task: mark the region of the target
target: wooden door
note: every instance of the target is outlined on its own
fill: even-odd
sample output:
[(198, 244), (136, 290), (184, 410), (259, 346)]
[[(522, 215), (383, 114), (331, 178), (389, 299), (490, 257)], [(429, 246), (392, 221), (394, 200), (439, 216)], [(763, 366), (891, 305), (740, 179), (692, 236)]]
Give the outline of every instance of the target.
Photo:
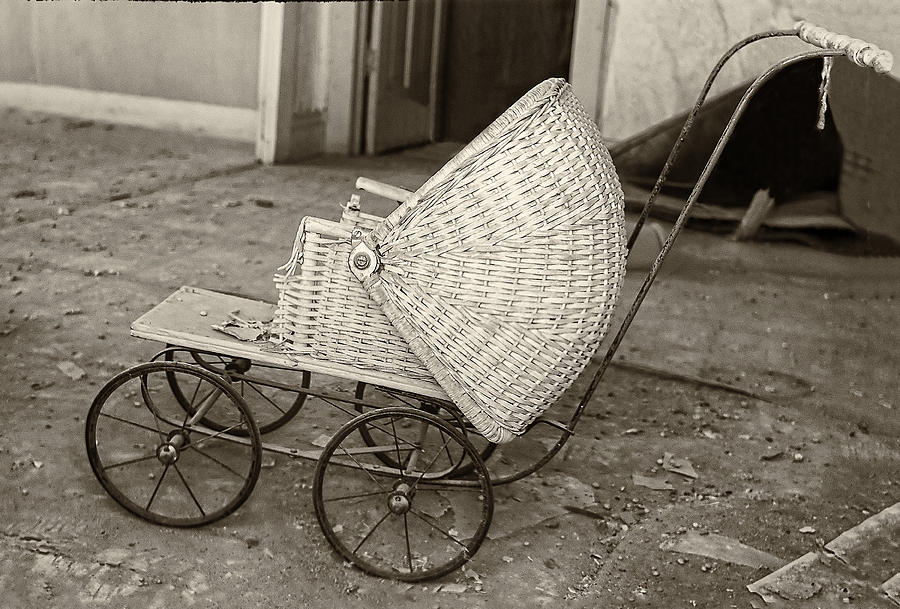
[(366, 97), (364, 150), (368, 154), (374, 154), (401, 147), (431, 142), (435, 135), (437, 86), (442, 0), (409, 0), (404, 2), (375, 2), (370, 7), (369, 49), (367, 53), (368, 89)]

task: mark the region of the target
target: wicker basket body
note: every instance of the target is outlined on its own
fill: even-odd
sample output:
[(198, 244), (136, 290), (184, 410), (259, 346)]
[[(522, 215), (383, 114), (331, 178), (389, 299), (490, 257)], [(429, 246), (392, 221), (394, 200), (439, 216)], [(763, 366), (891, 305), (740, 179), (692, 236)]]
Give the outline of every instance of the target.
[(490, 441), (505, 442), (520, 434), (564, 393), (586, 366), (607, 331), (624, 274), (626, 249), (623, 225), (623, 193), (597, 128), (563, 80), (555, 79), (539, 84), (502, 115), (371, 232), (363, 242), (380, 255), (380, 269), (362, 280), (366, 290), (470, 422)]
[(291, 258), (274, 277), (279, 299), (271, 331), (276, 342), (287, 354), (418, 380), (431, 380), (432, 376), (394, 328), (378, 305), (368, 297), (360, 283), (350, 272), (347, 261), (350, 250), (350, 234), (354, 227), (372, 229), (373, 217), (351, 211), (344, 213), (341, 223), (307, 217), (301, 221)]
[[(519, 435), (572, 384), (590, 360), (608, 328), (624, 274), (623, 193), (599, 133), (564, 81), (554, 78), (538, 85), (494, 122), (382, 222), (370, 216), (337, 224), (305, 217), (290, 261), (276, 277), (280, 297), (275, 327), (283, 347), (296, 354), (417, 379), (435, 379), (475, 427), (489, 440), (503, 443)], [(360, 280), (349, 271), (350, 235), (353, 223), (366, 230), (362, 241), (380, 256), (378, 271)]]

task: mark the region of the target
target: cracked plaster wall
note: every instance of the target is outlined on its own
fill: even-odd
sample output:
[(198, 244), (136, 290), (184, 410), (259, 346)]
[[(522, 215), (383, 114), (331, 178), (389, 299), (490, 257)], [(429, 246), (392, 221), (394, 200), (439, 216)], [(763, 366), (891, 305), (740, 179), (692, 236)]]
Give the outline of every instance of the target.
[[(869, 41), (900, 56), (900, 5), (894, 0), (615, 0), (603, 112), (600, 124), (604, 136), (611, 140), (621, 140), (688, 109), (693, 103), (710, 70), (723, 52), (743, 37), (767, 29), (788, 28), (801, 18), (836, 31)], [(713, 93), (724, 91), (750, 79), (778, 59), (809, 47), (795, 38), (757, 42), (738, 54), (723, 71)], [(900, 69), (895, 67), (891, 76), (900, 76)]]

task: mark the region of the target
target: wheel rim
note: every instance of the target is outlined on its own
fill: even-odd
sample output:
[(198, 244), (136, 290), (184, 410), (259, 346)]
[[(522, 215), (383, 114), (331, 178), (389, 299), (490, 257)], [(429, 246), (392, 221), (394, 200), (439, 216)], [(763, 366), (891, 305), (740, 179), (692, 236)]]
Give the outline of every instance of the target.
[[(199, 526), (219, 519), (233, 512), (248, 498), (258, 478), (261, 464), (261, 444), (257, 427), (247, 406), (236, 392), (219, 377), (193, 365), (173, 362), (152, 362), (136, 366), (118, 375), (103, 387), (92, 404), (86, 423), (86, 447), (91, 467), (104, 489), (121, 505), (133, 513), (155, 523), (171, 526)], [(173, 374), (183, 387), (192, 387), (188, 404), (194, 407), (205, 402), (210, 414), (226, 425), (218, 431), (198, 423), (191, 423), (185, 410), (169, 390), (169, 379)]]
[[(326, 445), (316, 467), (313, 489), (316, 514), (325, 537), (343, 557), (370, 574), (406, 581), (428, 580), (452, 572), (473, 556), (486, 536), (493, 510), (492, 490), (487, 470), (474, 447), (458, 430), (439, 417), (409, 408), (385, 408), (361, 415), (342, 427)], [(363, 440), (358, 431), (362, 424), (391, 436), (396, 461), (410, 464), (403, 472), (386, 466)], [(459, 464), (443, 450), (452, 444), (457, 445), (466, 460), (473, 462), (473, 479), (465, 481), (444, 479)], [(431, 433), (443, 439), (438, 446), (424, 440)]]
[[(372, 389), (369, 393), (376, 391), (391, 399), (398, 400), (405, 405), (414, 408), (420, 408), (443, 419), (462, 432), (474, 447), (483, 461), (487, 461), (497, 448), (497, 444), (488, 441), (476, 433), (467, 433), (467, 424), (459, 413), (450, 411), (439, 404), (422, 401), (417, 406), (411, 398), (394, 394), (377, 387), (369, 387), (366, 383), (358, 382), (354, 398), (362, 400), (368, 389)], [(377, 446), (385, 441), (385, 436), (369, 426), (361, 425), (358, 431), (367, 446)], [(463, 458), (449, 476), (459, 478), (471, 474), (474, 468), (473, 462)], [(392, 454), (388, 453), (376, 453), (377, 458), (386, 465), (393, 468), (400, 468), (399, 464)], [(361, 413), (365, 412), (365, 405), (356, 404), (355, 409)]]
[[(298, 389), (310, 388), (310, 373), (306, 371), (297, 371), (287, 370), (253, 363), (250, 374), (237, 373), (227, 368), (240, 358), (233, 358), (217, 354), (169, 347), (162, 353), (165, 361), (187, 361), (198, 365), (208, 371), (232, 380), (232, 386), (245, 401), (254, 415), (260, 434), (265, 434), (280, 428), (292, 419), (302, 408), (307, 395)], [(188, 399), (185, 391), (178, 383), (176, 377), (170, 375), (169, 385), (173, 394), (184, 409), (188, 407)], [(203, 423), (213, 429), (222, 430), (222, 424), (207, 416)], [(299, 373), (300, 386), (296, 389), (296, 380)], [(289, 385), (293, 389), (284, 389)], [(242, 360), (249, 365), (249, 360)]]

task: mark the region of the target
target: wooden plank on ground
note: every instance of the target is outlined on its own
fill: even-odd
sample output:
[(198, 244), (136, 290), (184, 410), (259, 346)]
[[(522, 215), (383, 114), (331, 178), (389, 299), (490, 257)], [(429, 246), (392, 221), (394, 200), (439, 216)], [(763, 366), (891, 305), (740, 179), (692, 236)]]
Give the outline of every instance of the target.
[[(831, 555), (839, 559), (880, 537), (895, 538), (900, 531), (900, 501), (844, 532), (823, 547), (822, 554)], [(816, 583), (804, 580), (804, 575), (820, 560), (820, 552), (809, 552), (759, 580), (747, 586), (748, 591), (759, 595), (768, 603), (776, 602), (781, 599), (793, 597), (792, 589)], [(895, 578), (891, 578), (883, 585), (890, 585)]]

